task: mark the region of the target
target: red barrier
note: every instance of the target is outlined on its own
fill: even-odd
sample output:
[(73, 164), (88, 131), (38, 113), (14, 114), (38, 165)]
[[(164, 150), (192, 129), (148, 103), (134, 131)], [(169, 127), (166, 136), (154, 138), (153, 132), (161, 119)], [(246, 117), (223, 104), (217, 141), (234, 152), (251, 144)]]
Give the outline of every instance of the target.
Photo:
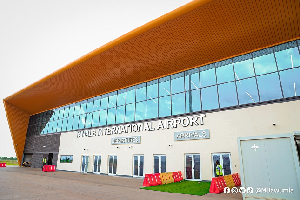
[(183, 179), (183, 177), (181, 171), (178, 171), (179, 181), (182, 181)]
[(212, 180), (211, 185), (209, 191), (211, 193), (220, 193), (224, 192), (224, 188), (226, 187), (226, 184), (223, 176), (219, 177), (212, 178)]
[(155, 184), (155, 179), (153, 174), (145, 174), (144, 183), (143, 181), (143, 186), (149, 187), (150, 186), (154, 186)]
[(234, 173), (233, 175), (232, 173), (232, 177), (235, 184), (235, 186), (241, 186), (241, 182), (239, 176), (239, 174), (238, 173)]
[(6, 163), (0, 163), (0, 167), (6, 167)]
[(55, 165), (44, 165), (43, 168), (43, 170), (41, 171), (46, 172), (54, 172), (55, 170)]
[(162, 184), (160, 176), (160, 173), (154, 173), (153, 176), (155, 180), (155, 185), (161, 185)]

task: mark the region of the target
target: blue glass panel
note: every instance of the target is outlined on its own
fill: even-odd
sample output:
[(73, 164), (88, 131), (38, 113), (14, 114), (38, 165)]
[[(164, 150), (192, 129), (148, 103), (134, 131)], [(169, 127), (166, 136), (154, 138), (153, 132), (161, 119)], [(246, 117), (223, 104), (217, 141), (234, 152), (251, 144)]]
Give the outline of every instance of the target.
[(141, 120), (145, 119), (146, 115), (146, 101), (142, 101), (144, 102), (140, 102), (136, 103), (136, 108), (135, 117), (135, 121)]
[(64, 118), (64, 114), (65, 112), (64, 107), (62, 108), (60, 108), (59, 117), (59, 119), (63, 119)]
[(284, 96), (285, 98), (287, 97), (300, 96), (300, 68), (296, 68), (292, 69), (283, 71), (280, 72), (280, 78)]
[(170, 76), (166, 76), (168, 77), (160, 78), (159, 81), (159, 96), (164, 96), (172, 94), (170, 92)]
[(52, 124), (52, 131), (53, 133), (57, 132), (57, 121), (53, 121)]
[(273, 73), (271, 74), (260, 76), (257, 77), (258, 87), (259, 89), (260, 101), (264, 101), (278, 99), (282, 98), (282, 95), (280, 87), (279, 78), (278, 73)]
[(59, 117), (59, 111), (61, 110), (55, 109), (54, 111), (54, 115), (53, 120), (57, 120)]
[(95, 99), (94, 102), (93, 111), (97, 111), (100, 110), (100, 99)]
[(229, 82), (231, 83), (225, 83), (218, 86), (219, 97), (220, 107), (221, 108), (232, 106), (234, 106), (238, 104), (237, 100), (236, 87), (234, 82)]
[(79, 116), (74, 116), (73, 125), (73, 130), (77, 130), (79, 125), (79, 119), (80, 121)]
[(297, 47), (289, 49), (287, 49), (279, 52), (275, 52), (276, 60), (278, 67), (279, 70), (296, 67), (300, 66), (300, 57), (299, 52)]
[(80, 114), (80, 109), (81, 111), (80, 104), (78, 103), (76, 103), (74, 107), (74, 116), (76, 116)]
[(210, 110), (219, 108), (218, 101), (217, 87), (216, 86), (212, 86), (212, 87), (205, 88), (201, 90), (202, 109), (203, 110)]
[(116, 107), (117, 94), (116, 90), (115, 92), (109, 93), (109, 99), (108, 108), (111, 108)]
[(107, 109), (108, 103), (108, 96), (106, 95), (107, 96), (102, 96), (101, 103), (101, 109)]
[(186, 91), (189, 90), (199, 89), (200, 85), (200, 81), (199, 68), (194, 69), (190, 70), (189, 70), (185, 72), (185, 89)]
[(205, 86), (215, 85), (216, 83), (215, 68), (212, 68), (204, 71), (200, 71), (200, 83), (201, 87), (207, 87)]
[(116, 112), (116, 108), (110, 108), (112, 109), (108, 109), (107, 123), (108, 125), (111, 124), (115, 124), (115, 118)]
[(135, 86), (134, 86), (132, 87), (131, 87), (127, 89), (126, 104), (133, 103), (135, 102)]
[(167, 96), (163, 97), (160, 97), (159, 100), (159, 117), (171, 116), (171, 96)]
[(93, 111), (93, 101), (89, 101), (87, 104), (87, 111), (88, 113)]
[(125, 106), (119, 106), (118, 108), (117, 106), (116, 122), (117, 124), (122, 123), (124, 123), (125, 117)]
[(68, 120), (67, 131), (73, 130), (72, 126), (73, 124), (73, 117), (69, 117)]
[(256, 80), (254, 77), (252, 78), (241, 80), (236, 82), (237, 85), (239, 102), (240, 105), (250, 103), (255, 103), (259, 102), (259, 100), (257, 88)]
[(122, 89), (118, 91), (117, 104), (119, 107), (121, 105), (125, 105), (125, 102), (127, 94), (126, 89)]
[(147, 104), (146, 117), (147, 119), (156, 118), (158, 117), (158, 98), (153, 99), (147, 100)]
[(64, 118), (62, 121), (62, 129), (60, 130), (64, 131), (67, 131), (68, 119), (69, 118)]
[(79, 125), (78, 128), (80, 129), (84, 129), (85, 127), (85, 120), (86, 114), (82, 114), (84, 115), (80, 115), (79, 121)]
[(74, 111), (75, 108), (73, 104), (70, 106), (69, 115), (69, 117), (72, 116), (70, 117), (74, 116), (75, 110)]
[(136, 102), (142, 101), (146, 100), (146, 83), (142, 83), (142, 84), (137, 85), (136, 90)]
[(147, 82), (147, 99), (153, 99), (157, 97), (158, 97), (158, 80), (152, 80), (154, 81)]
[(46, 124), (42, 132), (42, 134), (47, 134), (48, 132), (48, 124)]
[(126, 113), (125, 122), (129, 122), (134, 121), (135, 104), (127, 104), (126, 107)]
[(64, 116), (62, 117), (67, 118), (69, 115), (70, 110), (69, 106), (67, 106), (65, 107)]
[(87, 103), (86, 102), (88, 101), (84, 101), (79, 104), (81, 104), (79, 114), (81, 115), (82, 114), (86, 114), (87, 112)]
[(57, 127), (56, 132), (61, 132), (62, 128), (62, 120), (57, 120)]
[[(185, 113), (185, 93), (181, 93), (173, 95), (172, 96), (172, 115), (182, 114)], [(200, 98), (200, 95), (199, 96)]]
[(100, 111), (95, 111), (94, 113), (93, 111), (93, 116), (92, 127), (96, 127), (99, 126)]
[(180, 73), (179, 73), (171, 76), (171, 90), (172, 94), (174, 94), (182, 92), (185, 90), (184, 85), (184, 72)]
[(231, 64), (227, 64), (229, 65), (226, 65), (216, 68), (217, 77), (217, 81), (218, 83), (229, 82), (234, 80), (233, 65)]
[(254, 64), (256, 75), (259, 75), (268, 73), (272, 72), (277, 71), (277, 69), (275, 61), (274, 54), (266, 54), (268, 55), (264, 55), (257, 57), (253, 58)]
[(86, 116), (85, 128), (90, 128), (92, 125), (92, 113), (88, 113)]
[(200, 90), (194, 90), (186, 92), (186, 111), (187, 113), (191, 112), (200, 111), (201, 109), (200, 92)]
[(106, 122), (107, 114), (107, 110), (100, 110), (100, 126), (105, 125), (106, 125), (106, 124), (107, 120)]

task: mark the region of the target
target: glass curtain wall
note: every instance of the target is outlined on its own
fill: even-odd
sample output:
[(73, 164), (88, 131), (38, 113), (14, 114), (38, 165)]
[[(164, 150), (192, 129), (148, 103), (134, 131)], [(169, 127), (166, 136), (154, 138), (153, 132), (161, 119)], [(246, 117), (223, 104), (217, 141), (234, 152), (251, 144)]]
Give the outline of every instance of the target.
[(299, 96), (300, 92), (300, 67), (299, 44), (300, 40), (298, 40), (229, 59), (189, 70), (176, 74), (140, 84), (89, 99), (31, 116), (29, 123), (27, 134), (31, 134), (35, 135), (76, 130), (87, 128), (130, 122), (189, 113), (229, 108), (235, 106), (255, 103), (291, 97)]

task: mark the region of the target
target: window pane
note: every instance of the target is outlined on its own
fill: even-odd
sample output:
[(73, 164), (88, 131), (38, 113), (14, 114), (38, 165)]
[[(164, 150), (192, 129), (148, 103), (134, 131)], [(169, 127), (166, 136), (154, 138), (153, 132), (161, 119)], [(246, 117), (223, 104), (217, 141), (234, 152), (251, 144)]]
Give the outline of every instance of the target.
[(100, 126), (105, 125), (106, 125), (107, 111), (108, 110), (100, 110)]
[(136, 103), (136, 108), (135, 117), (135, 121), (141, 120), (145, 119), (146, 111), (146, 101), (144, 101), (142, 102)]
[(172, 94), (179, 93), (184, 91), (184, 72), (177, 74), (171, 76), (171, 88)]
[(74, 104), (73, 103), (70, 107), (69, 114), (69, 118), (70, 116), (73, 117), (74, 116), (74, 112), (75, 112), (74, 108)]
[(108, 109), (107, 124), (115, 124), (115, 118), (116, 108), (110, 108), (112, 109)]
[(226, 65), (216, 68), (217, 78), (217, 82), (220, 83), (232, 81), (234, 80), (233, 67), (233, 65), (231, 64), (227, 64), (229, 65)]
[(219, 96), (220, 107), (222, 108), (225, 107), (233, 106), (238, 104), (237, 100), (236, 87), (234, 82), (232, 82), (228, 83), (222, 84), (218, 86)]
[(62, 131), (67, 131), (67, 126), (68, 118), (64, 118), (62, 122)]
[(158, 99), (156, 98), (157, 99), (153, 99), (147, 100), (147, 105), (146, 118), (148, 119), (153, 118), (157, 118), (158, 116)]
[(59, 115), (59, 119), (63, 119), (64, 117), (64, 111), (65, 113), (64, 107), (60, 109)]
[(256, 75), (259, 75), (268, 73), (272, 72), (277, 71), (277, 69), (275, 61), (274, 54), (267, 54), (269, 55), (264, 55), (257, 57), (253, 58), (254, 64)]
[(241, 79), (254, 76), (253, 60), (252, 59), (248, 59), (243, 61), (234, 63), (234, 65), (235, 77), (237, 81), (240, 79)]
[[(180, 94), (172, 95), (172, 115), (182, 114), (185, 113), (185, 93), (178, 93)], [(200, 94), (199, 97), (200, 99)]]
[(132, 87), (131, 87), (127, 89), (126, 104), (133, 103), (135, 102), (135, 86), (134, 86)]
[(127, 105), (126, 106), (126, 113), (125, 122), (129, 122), (134, 121), (134, 114), (135, 108), (135, 104), (129, 104)]
[(201, 90), (202, 109), (203, 110), (208, 110), (215, 109), (219, 108), (218, 101), (217, 88), (216, 86), (212, 86), (212, 87), (205, 88)]
[(187, 113), (191, 112), (200, 111), (201, 109), (200, 94), (200, 90), (192, 90), (194, 91), (190, 91), (186, 92), (186, 111)]
[(209, 86), (211, 85), (215, 85), (216, 83), (215, 68), (211, 68), (213, 69), (210, 69), (203, 71), (200, 70), (200, 86), (203, 87)]
[(62, 120), (57, 120), (57, 127), (56, 131), (59, 132), (61, 132), (62, 124)]
[(52, 124), (52, 129), (53, 133), (57, 132), (57, 121), (53, 121)]
[(170, 116), (171, 114), (171, 97), (169, 96), (165, 96), (167, 97), (160, 97), (159, 100), (159, 117), (161, 117)]
[(170, 92), (170, 76), (166, 76), (168, 77), (160, 78), (159, 81), (159, 96), (164, 96), (172, 94)]
[(85, 128), (88, 128), (92, 126), (92, 113), (88, 113), (86, 117)]
[(67, 118), (69, 116), (69, 112), (70, 110), (69, 106), (67, 106), (65, 107), (64, 116), (62, 117)]
[(74, 130), (78, 129), (79, 123), (79, 116), (75, 116), (73, 122), (73, 130)]
[(279, 82), (279, 78), (277, 73), (273, 73), (271, 74), (260, 76), (257, 77), (258, 87), (259, 89), (260, 101), (265, 101), (269, 100), (278, 99), (282, 98), (282, 95)]
[(42, 132), (43, 134), (47, 134), (48, 132), (48, 124), (46, 124)]
[(185, 72), (185, 89), (186, 91), (189, 90), (199, 89), (200, 85), (199, 72), (199, 68), (194, 69), (190, 70), (189, 70)]
[(93, 112), (93, 116), (92, 127), (100, 126), (99, 125), (99, 123), (100, 111), (95, 111), (97, 112)]
[(76, 104), (74, 107), (74, 111), (75, 109), (74, 114), (76, 116), (80, 114), (80, 108), (81, 110), (80, 105), (81, 104), (77, 103)]
[(93, 111), (93, 102), (94, 101), (90, 100), (89, 101), (87, 104), (87, 111), (88, 113)]
[(79, 129), (81, 129), (85, 128), (85, 119), (86, 115), (84, 114), (79, 116), (81, 117), (80, 118), (78, 124), (79, 122)]
[(101, 103), (101, 109), (104, 109), (102, 110), (107, 109), (108, 103), (108, 96), (102, 96)]
[(69, 117), (68, 120), (67, 131), (73, 130), (72, 129), (73, 121), (73, 117)]
[(282, 84), (283, 93), (285, 98), (288, 97), (299, 96), (300, 94), (300, 68), (296, 68), (292, 69), (283, 71), (280, 72), (281, 86)]
[(259, 102), (258, 92), (257, 90), (257, 86), (255, 78), (251, 78), (242, 80), (236, 82), (237, 85), (239, 102), (240, 105), (250, 103), (254, 103)]
[(147, 99), (150, 99), (158, 97), (158, 80), (152, 80), (154, 81), (147, 82)]
[(94, 102), (93, 111), (100, 110), (100, 99), (95, 99)]
[(109, 101), (108, 108), (111, 108), (116, 107), (117, 93), (116, 91), (109, 94)]
[(166, 156), (161, 156), (161, 173), (167, 172), (166, 171)]
[(121, 106), (117, 107), (116, 121), (117, 125), (119, 123), (124, 123), (125, 117), (125, 106)]
[(137, 85), (136, 92), (136, 102), (137, 102), (141, 101), (146, 100), (146, 83), (142, 83), (142, 84)]
[(118, 106), (123, 105), (125, 105), (126, 96), (127, 94), (126, 89), (122, 89), (118, 91), (117, 104)]
[(275, 52), (276, 60), (278, 67), (279, 70), (296, 67), (300, 66), (300, 57), (299, 52), (297, 47), (289, 49), (287, 49), (279, 52)]

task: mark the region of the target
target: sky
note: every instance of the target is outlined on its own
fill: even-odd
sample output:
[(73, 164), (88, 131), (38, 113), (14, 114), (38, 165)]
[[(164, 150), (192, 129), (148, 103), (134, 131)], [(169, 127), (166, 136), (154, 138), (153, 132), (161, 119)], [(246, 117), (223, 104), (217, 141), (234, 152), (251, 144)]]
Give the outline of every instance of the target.
[[(145, 24), (191, 1), (191, 0), (95, 0), (54, 0), (50, 1), (42, 0), (0, 0), (0, 67), (1, 71), (0, 76), (0, 98), (3, 99), (13, 94), (68, 64), (84, 55), (125, 34), (136, 28)], [(16, 157), (3, 103), (0, 107), (0, 157)]]

